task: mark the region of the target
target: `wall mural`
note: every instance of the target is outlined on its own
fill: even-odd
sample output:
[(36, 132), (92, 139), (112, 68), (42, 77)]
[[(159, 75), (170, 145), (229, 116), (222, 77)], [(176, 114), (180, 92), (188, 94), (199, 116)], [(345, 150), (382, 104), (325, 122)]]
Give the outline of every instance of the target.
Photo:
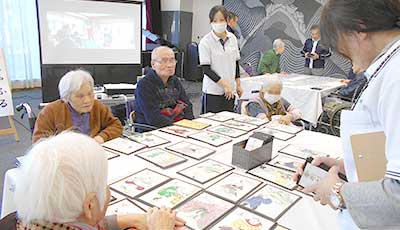
[[(278, 38), (282, 38), (286, 44), (286, 50), (281, 58), (281, 68), (285, 71), (295, 73), (302, 73), (304, 68), (304, 57), (302, 57), (300, 52), (306, 39), (310, 37), (310, 28), (314, 25), (319, 23), (319, 17), (322, 7), (326, 0), (225, 0), (224, 5), (228, 10), (236, 13), (239, 17), (239, 29), (241, 33), (240, 45), (242, 58), (241, 60), (242, 64), (249, 63), (255, 72), (262, 55), (267, 51), (272, 48), (272, 42)], [(334, 51), (333, 54), (326, 63), (324, 76), (345, 76), (352, 67), (349, 61)]]

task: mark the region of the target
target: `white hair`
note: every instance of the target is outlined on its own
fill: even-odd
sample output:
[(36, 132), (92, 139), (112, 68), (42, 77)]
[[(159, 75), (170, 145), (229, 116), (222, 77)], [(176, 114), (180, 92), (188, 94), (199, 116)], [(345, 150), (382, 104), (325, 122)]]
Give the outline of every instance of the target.
[(59, 92), (60, 96), (60, 98), (66, 102), (69, 101), (72, 94), (73, 93), (79, 90), (83, 84), (88, 83), (89, 83), (92, 88), (94, 87), (94, 82), (93, 78), (90, 73), (84, 70), (76, 70), (70, 71), (63, 76), (60, 81), (58, 85)]
[(91, 192), (95, 193), (101, 207), (104, 207), (106, 200), (107, 180), (108, 166), (106, 153), (100, 145), (93, 139), (88, 136), (81, 134), (68, 131), (55, 136), (42, 140), (33, 146), (22, 161), (19, 171), (18, 169), (15, 193), (14, 197), (19, 218), (26, 224), (44, 221), (54, 223), (63, 223), (76, 221), (83, 211), (83, 204), (86, 197)]
[(273, 49), (276, 50), (277, 48), (281, 48), (285, 46), (285, 44), (283, 40), (281, 39), (276, 39), (275, 41), (274, 39), (273, 45)]
[(159, 46), (154, 49), (153, 50), (151, 54), (151, 60), (156, 60), (159, 56), (159, 52), (164, 50), (168, 50), (169, 52), (174, 53), (172, 49), (170, 47), (166, 46)]
[(282, 81), (280, 77), (276, 74), (272, 74), (272, 75), (267, 76), (263, 82), (262, 89), (263, 91), (267, 91), (271, 86), (276, 85), (280, 85), (281, 88), (282, 86)]

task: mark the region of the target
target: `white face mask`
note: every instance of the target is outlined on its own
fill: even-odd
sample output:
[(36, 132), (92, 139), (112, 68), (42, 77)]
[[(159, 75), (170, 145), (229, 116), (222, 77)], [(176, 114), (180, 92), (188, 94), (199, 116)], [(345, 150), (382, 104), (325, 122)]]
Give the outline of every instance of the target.
[(279, 101), (281, 97), (279, 96), (281, 95), (274, 95), (266, 93), (264, 93), (264, 98), (268, 103), (272, 105), (273, 104)]
[(217, 33), (221, 33), (225, 32), (225, 31), (227, 27), (227, 23), (226, 22), (218, 23), (213, 23), (215, 22), (211, 23), (212, 30)]

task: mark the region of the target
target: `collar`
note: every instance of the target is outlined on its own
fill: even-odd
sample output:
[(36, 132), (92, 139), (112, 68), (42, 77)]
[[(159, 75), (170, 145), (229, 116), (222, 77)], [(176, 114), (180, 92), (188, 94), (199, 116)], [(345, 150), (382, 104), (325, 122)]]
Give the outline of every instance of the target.
[(67, 107), (69, 108), (70, 112), (77, 115), (82, 116), (86, 114), (89, 114), (90, 112), (80, 114), (80, 113), (75, 110), (69, 102), (67, 102)]
[(379, 66), (383, 59), (392, 51), (398, 46), (400, 45), (400, 35), (398, 36), (396, 36), (392, 41), (387, 44), (372, 62), (372, 63), (365, 72), (365, 74), (363, 74), (367, 77), (368, 81), (369, 79), (373, 74)]
[[(152, 76), (160, 85), (165, 86), (164, 83), (161, 78), (152, 67), (149, 72), (150, 76)], [(172, 80), (172, 77), (174, 76), (170, 76), (167, 81), (167, 85), (169, 85)]]
[[(215, 31), (211, 31), (212, 35), (213, 38), (217, 41), (219, 41), (221, 38), (217, 36), (214, 32)], [(226, 41), (230, 38), (230, 33), (227, 31), (225, 31), (227, 36), (226, 37), (227, 40)]]

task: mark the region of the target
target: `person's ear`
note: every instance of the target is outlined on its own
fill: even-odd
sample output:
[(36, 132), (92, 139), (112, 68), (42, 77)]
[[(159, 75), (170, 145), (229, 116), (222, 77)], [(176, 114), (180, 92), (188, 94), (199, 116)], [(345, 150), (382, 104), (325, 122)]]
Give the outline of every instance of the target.
[(93, 220), (94, 216), (94, 210), (96, 206), (95, 204), (96, 202), (96, 194), (92, 192), (86, 195), (83, 205), (83, 213), (86, 219), (90, 221), (90, 222)]

